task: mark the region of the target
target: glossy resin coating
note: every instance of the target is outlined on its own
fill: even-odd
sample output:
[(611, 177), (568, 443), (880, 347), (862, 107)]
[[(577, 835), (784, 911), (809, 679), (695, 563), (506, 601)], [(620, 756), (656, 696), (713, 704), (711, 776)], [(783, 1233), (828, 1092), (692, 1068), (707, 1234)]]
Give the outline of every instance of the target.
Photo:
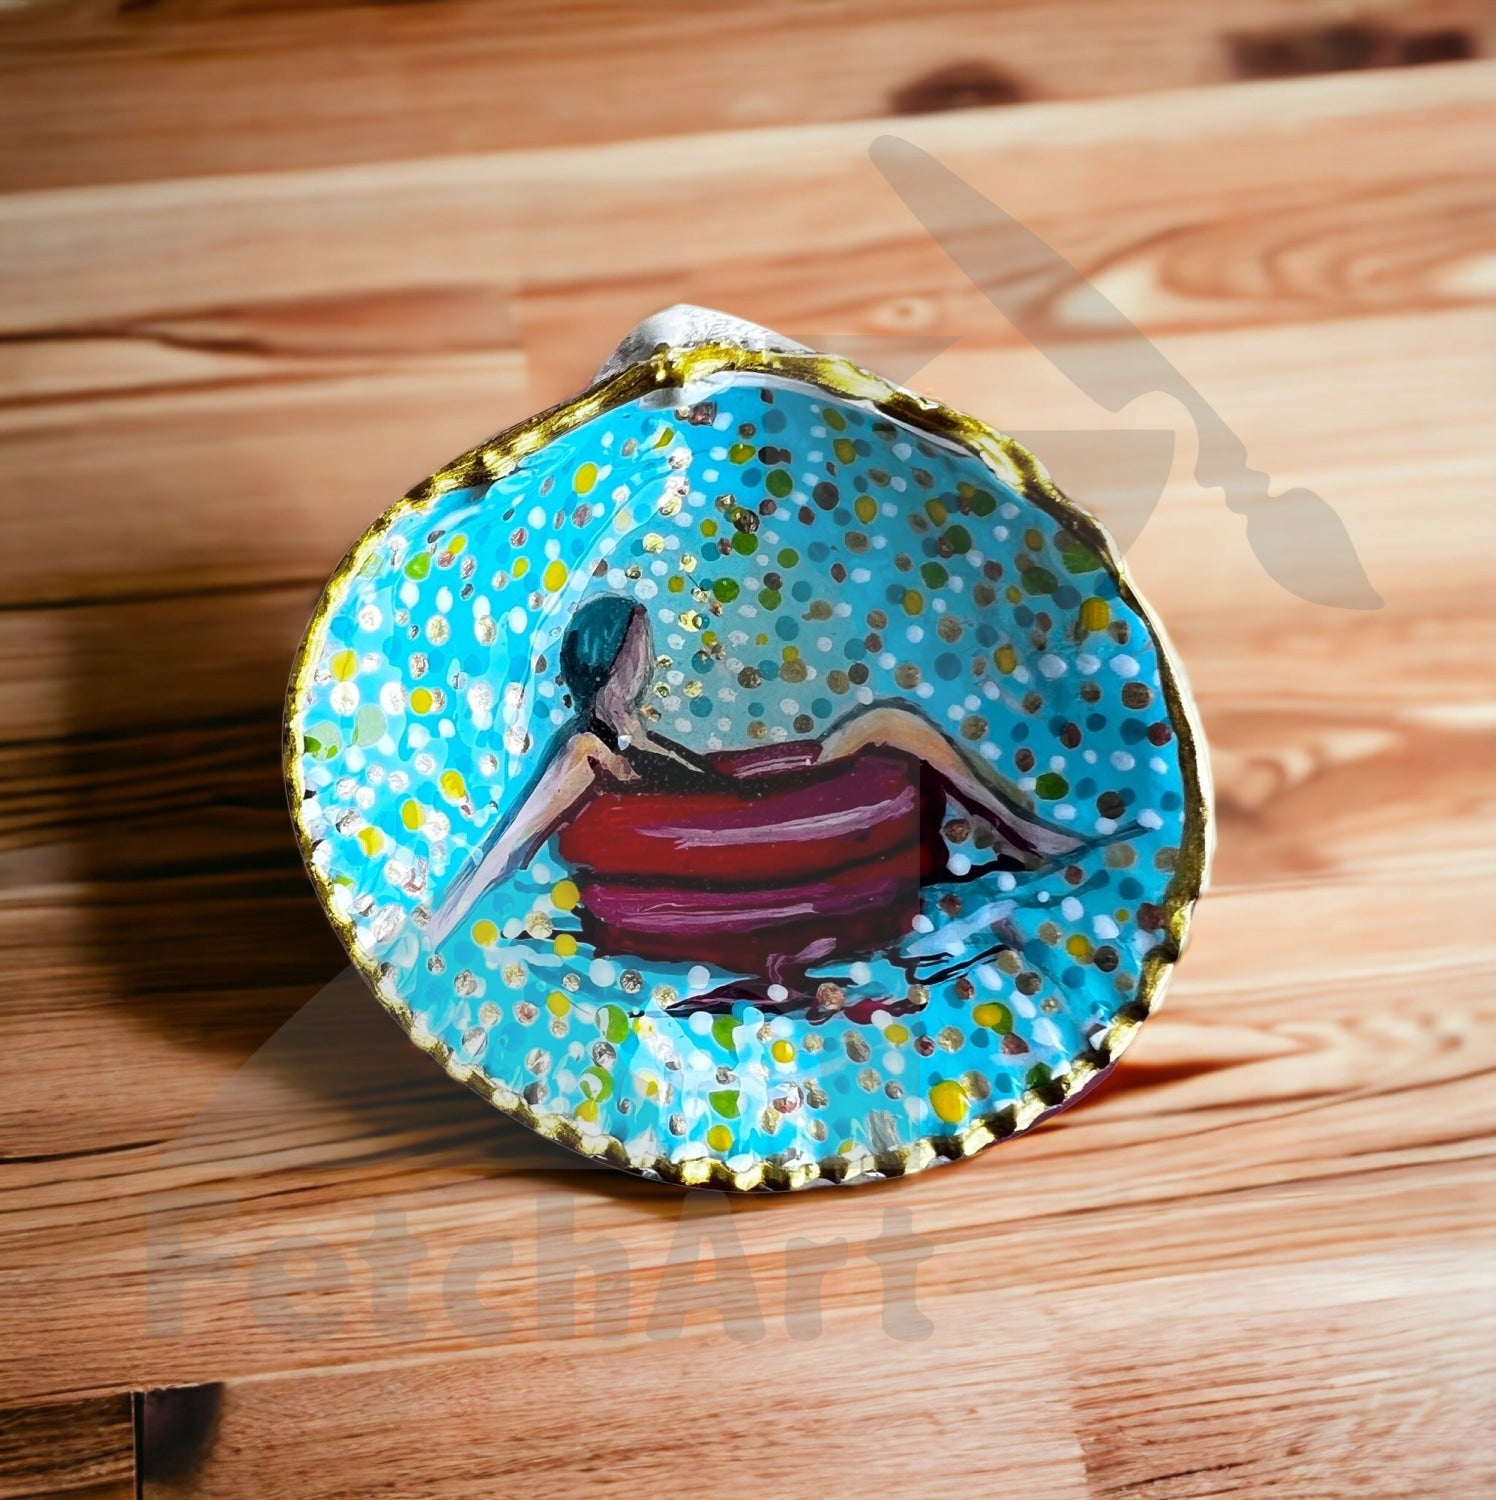
[[(661, 351), (459, 460), (394, 508), (360, 541), (329, 586), (298, 660), (288, 716), (287, 766), (295, 816), (315, 883), (353, 958), (412, 1037), (500, 1107), (577, 1149), (668, 1180), (750, 1189), (907, 1172), (1025, 1128), (1106, 1069), (1157, 998), (1204, 876), (1207, 810), (1189, 712), (1161, 639), (1095, 523), (1061, 498), (1027, 453), (975, 423), (826, 356), (714, 347)], [(628, 641), (649, 652), (631, 736), (609, 728), (607, 682)], [(540, 806), (539, 834), (502, 862), (494, 852)]]

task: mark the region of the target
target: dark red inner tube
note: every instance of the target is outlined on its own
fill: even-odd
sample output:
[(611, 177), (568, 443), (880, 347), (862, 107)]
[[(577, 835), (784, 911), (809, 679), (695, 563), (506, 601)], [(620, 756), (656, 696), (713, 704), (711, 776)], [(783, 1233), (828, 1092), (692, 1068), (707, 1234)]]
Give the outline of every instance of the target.
[(876, 746), (828, 764), (818, 764), (819, 744), (802, 742), (710, 755), (713, 766), (735, 778), (732, 786), (658, 791), (614, 784), (591, 795), (556, 838), (559, 855), (577, 872), (585, 934), (599, 951), (752, 970), (774, 956), (818, 963), (833, 955), (871, 952), (900, 938), (918, 909), (919, 885), (943, 872), (946, 855), (939, 831), (947, 798), (943, 785), (912, 757)]

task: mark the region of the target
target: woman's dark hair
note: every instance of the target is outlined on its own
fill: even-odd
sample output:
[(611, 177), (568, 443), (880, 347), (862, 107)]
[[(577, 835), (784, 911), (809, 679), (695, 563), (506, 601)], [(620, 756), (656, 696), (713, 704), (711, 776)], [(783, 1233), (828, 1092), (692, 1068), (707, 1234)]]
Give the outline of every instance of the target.
[(612, 672), (635, 614), (641, 607), (631, 600), (615, 595), (602, 595), (586, 601), (577, 608), (566, 631), (560, 650), (560, 675), (571, 695), (578, 718), (586, 722), (592, 719), (596, 699)]

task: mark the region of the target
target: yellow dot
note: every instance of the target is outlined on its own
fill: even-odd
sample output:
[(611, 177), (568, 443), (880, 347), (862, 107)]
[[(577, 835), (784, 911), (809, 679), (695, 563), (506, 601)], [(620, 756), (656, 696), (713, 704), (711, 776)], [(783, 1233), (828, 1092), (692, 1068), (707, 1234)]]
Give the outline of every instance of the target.
[(413, 799), (408, 799), (401, 805), (401, 818), (403, 825), (407, 830), (412, 831), (419, 829), (424, 819), (424, 810), (421, 804)]
[(480, 946), (488, 946), (496, 942), (499, 936), (499, 929), (495, 923), (487, 919), (482, 919), (475, 923), (471, 930), (471, 935), (474, 941)]
[(911, 616), (916, 616), (922, 612), (924, 602), (922, 594), (917, 590), (911, 590), (904, 592), (902, 604), (905, 613)]
[(1082, 934), (1075, 934), (1068, 938), (1065, 944), (1066, 950), (1073, 956), (1081, 960), (1088, 960), (1092, 953), (1092, 946), (1089, 940)]
[(551, 892), (551, 903), (557, 910), (569, 912), (577, 906), (580, 900), (579, 887), (570, 879), (563, 879), (554, 885)]
[(1017, 656), (1013, 647), (1009, 644), (1005, 644), (997, 649), (994, 655), (994, 663), (1000, 671), (1009, 675), (1017, 669)]
[(598, 479), (598, 468), (596, 464), (591, 462), (583, 462), (576, 471), (573, 480), (574, 489), (579, 494), (585, 494), (591, 491)]
[(963, 1119), (967, 1112), (969, 1102), (966, 1090), (957, 1080), (947, 1080), (935, 1084), (930, 1090), (930, 1101), (936, 1115), (944, 1122), (954, 1124)]
[(465, 782), (461, 774), (454, 770), (449, 769), (442, 772), (439, 779), (439, 785), (442, 792), (449, 800), (460, 801), (466, 794)]
[(1079, 614), (1079, 622), (1082, 628), (1090, 632), (1099, 632), (1105, 630), (1110, 621), (1110, 611), (1107, 602), (1097, 597), (1090, 597), (1082, 603)]
[(543, 586), (550, 592), (559, 592), (566, 582), (568, 574), (565, 564), (558, 560), (553, 560), (547, 564), (542, 575)]
[(711, 1149), (720, 1152), (725, 1152), (732, 1146), (733, 1142), (731, 1131), (727, 1126), (719, 1124), (710, 1128), (707, 1133), (707, 1143)]
[(352, 650), (342, 650), (333, 655), (330, 662), (330, 669), (333, 676), (336, 680), (343, 681), (349, 680), (356, 675), (358, 662), (357, 654)]
[(590, 1122), (595, 1122), (599, 1114), (599, 1108), (596, 1100), (588, 1099), (578, 1104), (575, 1113), (577, 1118)]
[(375, 827), (366, 827), (358, 832), (357, 838), (366, 855), (371, 856), (377, 855), (384, 846), (384, 835)]
[(910, 1033), (907, 1027), (898, 1023), (894, 1023), (885, 1028), (883, 1035), (886, 1041), (894, 1045), (901, 1045), (909, 1040)]
[(417, 687), (411, 691), (408, 701), (412, 711), (418, 714), (425, 714), (431, 711), (434, 701), (431, 691), (424, 687)]
[(778, 1039), (772, 1044), (771, 1053), (776, 1062), (787, 1063), (792, 1061), (795, 1055), (795, 1050), (792, 1044), (786, 1039)]
[(973, 1018), (976, 1025), (1005, 1034), (1011, 1030), (1012, 1020), (1009, 1008), (999, 1002), (989, 1001), (974, 1007)]
[(854, 513), (863, 524), (870, 524), (877, 516), (877, 503), (871, 496), (864, 494), (858, 496), (854, 502)]
[(546, 1004), (547, 1008), (554, 1016), (561, 1017), (567, 1015), (571, 1007), (571, 999), (562, 991), (552, 991), (547, 997)]
[(466, 543), (466, 536), (460, 533), (447, 540), (445, 551), (455, 557), (465, 549)]
[(556, 935), (553, 944), (553, 950), (559, 957), (573, 957), (579, 948), (576, 939), (571, 933), (561, 933)]

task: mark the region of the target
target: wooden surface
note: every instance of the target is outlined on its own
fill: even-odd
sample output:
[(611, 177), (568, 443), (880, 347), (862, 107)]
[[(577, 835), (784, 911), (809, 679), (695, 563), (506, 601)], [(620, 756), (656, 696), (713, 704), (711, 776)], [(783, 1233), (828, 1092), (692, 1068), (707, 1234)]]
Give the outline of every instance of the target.
[[(0, 680), (9, 708), (1, 751), (0, 1496), (708, 1496), (1467, 1497), (1496, 1492), (1496, 795), (1496, 506), (1496, 74), (1489, 4), (1292, 5), (1283, 0), (621, 7), (53, 1), (0, 11)], [(637, 317), (675, 299), (715, 304), (805, 339), (910, 359), (960, 335), (910, 382), (1013, 432), (1059, 434), (1040, 454), (1120, 528), (1143, 518), (1146, 488), (1065, 455), (1065, 433), (1175, 430), (1173, 476), (1129, 561), (1189, 666), (1212, 749), (1221, 836), (1213, 886), (1167, 1003), (1097, 1097), (1032, 1136), (906, 1184), (724, 1205), (593, 1172), (529, 1139), (435, 1072), (348, 978), (292, 849), (277, 765), (280, 692), (318, 586), (368, 520), (411, 483), (483, 435), (573, 390)], [(879, 131), (915, 139), (1049, 239), (1110, 294), (1218, 408), (1277, 487), (1311, 485), (1342, 515), (1385, 609), (1359, 614), (1304, 604), (1266, 577), (1220, 497), (1193, 482), (1194, 433), (1164, 397), (1103, 413), (1018, 337), (910, 218), (866, 157)], [(572, 1239), (591, 1242), (600, 1275), (568, 1279)], [(1064, 305), (1049, 309), (1056, 339), (1090, 337)]]

